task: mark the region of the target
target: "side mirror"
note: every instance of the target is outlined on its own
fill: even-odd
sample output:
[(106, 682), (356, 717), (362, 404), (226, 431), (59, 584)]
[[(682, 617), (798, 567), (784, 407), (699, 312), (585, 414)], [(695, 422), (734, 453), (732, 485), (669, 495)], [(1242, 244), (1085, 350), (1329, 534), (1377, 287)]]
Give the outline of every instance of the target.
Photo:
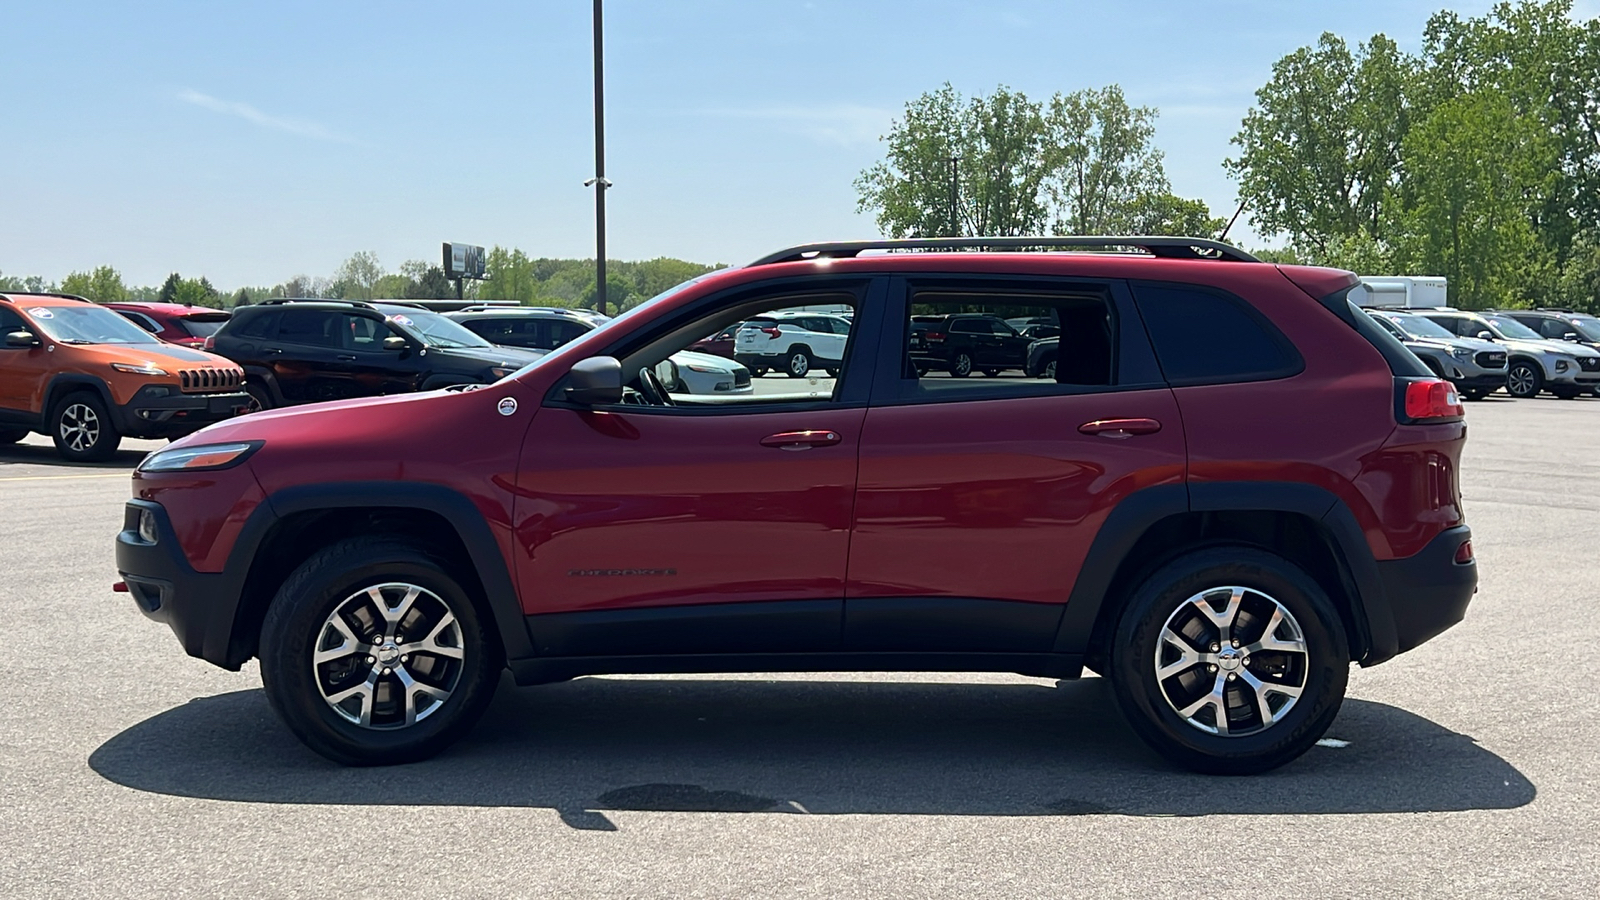
[(670, 359), (665, 359), (658, 363), (654, 370), (664, 389), (669, 392), (681, 390), (680, 381), (680, 376), (677, 365)]
[(36, 336), (27, 331), (16, 331), (8, 333), (5, 337), (5, 346), (11, 348), (30, 348), (40, 346), (41, 342)]
[(1580, 340), (1580, 336), (1575, 332), (1566, 332), (1563, 337), (1564, 340), (1570, 342), (1577, 342)]
[(620, 403), (623, 396), (623, 380), (621, 363), (613, 357), (592, 357), (575, 363), (568, 375), (569, 385), (566, 389), (567, 400), (584, 405), (604, 405)]
[(382, 348), (387, 351), (402, 351), (408, 349), (410, 346), (409, 342), (403, 337), (394, 335), (383, 338), (382, 344)]
[(1495, 340), (1494, 336), (1491, 331), (1484, 330), (1477, 333), (1477, 338), (1486, 341), (1491, 341)]

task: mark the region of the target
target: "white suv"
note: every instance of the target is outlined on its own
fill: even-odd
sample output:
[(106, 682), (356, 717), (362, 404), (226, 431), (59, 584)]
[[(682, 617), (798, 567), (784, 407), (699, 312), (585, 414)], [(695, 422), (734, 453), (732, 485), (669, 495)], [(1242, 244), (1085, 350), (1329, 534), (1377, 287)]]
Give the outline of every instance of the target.
[(780, 370), (793, 378), (804, 378), (815, 368), (824, 368), (830, 377), (836, 377), (842, 363), (851, 325), (849, 320), (836, 314), (795, 311), (780, 311), (758, 316), (743, 323), (735, 337), (734, 348), (736, 361), (748, 367), (757, 378), (770, 370)]

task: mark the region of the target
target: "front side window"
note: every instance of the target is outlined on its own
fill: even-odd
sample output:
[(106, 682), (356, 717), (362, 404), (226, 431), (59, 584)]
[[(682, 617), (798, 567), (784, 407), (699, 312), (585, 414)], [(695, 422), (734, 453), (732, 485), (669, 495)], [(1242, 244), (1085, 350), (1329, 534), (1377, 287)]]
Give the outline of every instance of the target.
[(371, 317), (352, 314), (343, 314), (343, 325), (341, 329), (345, 349), (368, 352), (383, 351), (383, 340), (392, 335), (391, 330), (383, 323)]
[(1507, 316), (1489, 316), (1488, 320), (1502, 337), (1515, 340), (1537, 340), (1542, 338), (1539, 334), (1521, 323)]
[(66, 344), (158, 344), (159, 340), (118, 313), (103, 307), (87, 306), (53, 306), (28, 309), (27, 314), (37, 328), (55, 341)]
[(484, 348), (492, 346), (490, 342), (442, 314), (421, 310), (407, 310), (393, 315), (388, 319), (417, 336), (427, 345), (444, 349), (467, 348)]

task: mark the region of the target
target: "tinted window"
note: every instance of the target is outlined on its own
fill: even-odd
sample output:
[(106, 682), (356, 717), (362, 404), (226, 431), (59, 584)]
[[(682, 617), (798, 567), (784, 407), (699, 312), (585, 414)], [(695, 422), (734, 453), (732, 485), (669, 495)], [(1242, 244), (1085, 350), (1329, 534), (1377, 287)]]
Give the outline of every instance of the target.
[(342, 314), (341, 333), (344, 348), (362, 351), (382, 351), (382, 341), (391, 335), (392, 331), (383, 323), (370, 317), (351, 314)]
[(1466, 330), (1467, 320), (1449, 316), (1427, 316), (1423, 317), (1449, 331), (1452, 335), (1459, 336), (1472, 334)]
[(182, 329), (192, 336), (202, 338), (207, 337), (217, 332), (228, 320), (227, 316), (204, 317), (190, 316), (179, 320)]
[(277, 337), (282, 341), (309, 346), (335, 346), (339, 343), (333, 330), (333, 324), (338, 317), (336, 313), (322, 310), (291, 309), (282, 311)]
[(1566, 333), (1573, 330), (1564, 323), (1553, 319), (1541, 319), (1539, 323), (1539, 331), (1545, 337), (1553, 339), (1563, 339)]
[[(1109, 297), (1097, 294), (1063, 294), (998, 289), (990, 290), (919, 290), (911, 296), (910, 317), (905, 323), (906, 353), (899, 395), (907, 399), (975, 399), (1032, 396), (1063, 393), (1063, 385), (1080, 389), (1114, 385), (1116, 330)], [(1059, 322), (1060, 336), (1044, 342), (1020, 341), (1003, 321), (1002, 316)], [(952, 335), (1006, 335), (1010, 340), (951, 340)]]
[(1281, 335), (1241, 299), (1219, 292), (1191, 286), (1138, 284), (1135, 297), (1167, 381), (1176, 384), (1216, 383), (1287, 377), (1303, 368), (1298, 355)]
[(584, 335), (591, 329), (575, 322), (561, 321), (551, 322), (552, 343), (556, 348)]
[(987, 333), (989, 329), (986, 327), (985, 323), (980, 320), (974, 319), (959, 319), (954, 321), (950, 328), (951, 332), (964, 333)]
[(0, 336), (15, 332), (28, 330), (20, 315), (5, 307), (0, 307)]
[(159, 334), (162, 328), (149, 317), (143, 314), (126, 310), (118, 310), (119, 313), (152, 334)]
[(240, 337), (260, 339), (275, 335), (280, 311), (272, 310), (253, 315), (239, 317), (240, 321), (234, 329), (230, 329), (230, 333)]

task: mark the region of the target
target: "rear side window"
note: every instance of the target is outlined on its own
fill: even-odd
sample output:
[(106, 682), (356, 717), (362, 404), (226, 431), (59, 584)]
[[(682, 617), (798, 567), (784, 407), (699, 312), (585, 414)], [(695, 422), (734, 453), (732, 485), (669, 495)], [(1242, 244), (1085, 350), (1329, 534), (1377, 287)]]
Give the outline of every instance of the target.
[(1199, 286), (1147, 283), (1134, 285), (1135, 298), (1167, 382), (1176, 385), (1206, 384), (1277, 379), (1294, 375), (1303, 369), (1303, 361), (1288, 340), (1269, 322), (1244, 301), (1232, 295)]
[(192, 336), (200, 338), (208, 337), (217, 332), (228, 320), (228, 316), (188, 316), (179, 320), (182, 329)]
[(332, 312), (318, 310), (291, 310), (283, 311), (277, 336), (280, 340), (301, 345), (333, 347), (339, 345), (338, 337), (331, 327), (336, 317)]
[(235, 335), (244, 338), (265, 339), (276, 335), (277, 324), (282, 311), (276, 310), (272, 310), (250, 316), (241, 316), (238, 325), (229, 332)]

